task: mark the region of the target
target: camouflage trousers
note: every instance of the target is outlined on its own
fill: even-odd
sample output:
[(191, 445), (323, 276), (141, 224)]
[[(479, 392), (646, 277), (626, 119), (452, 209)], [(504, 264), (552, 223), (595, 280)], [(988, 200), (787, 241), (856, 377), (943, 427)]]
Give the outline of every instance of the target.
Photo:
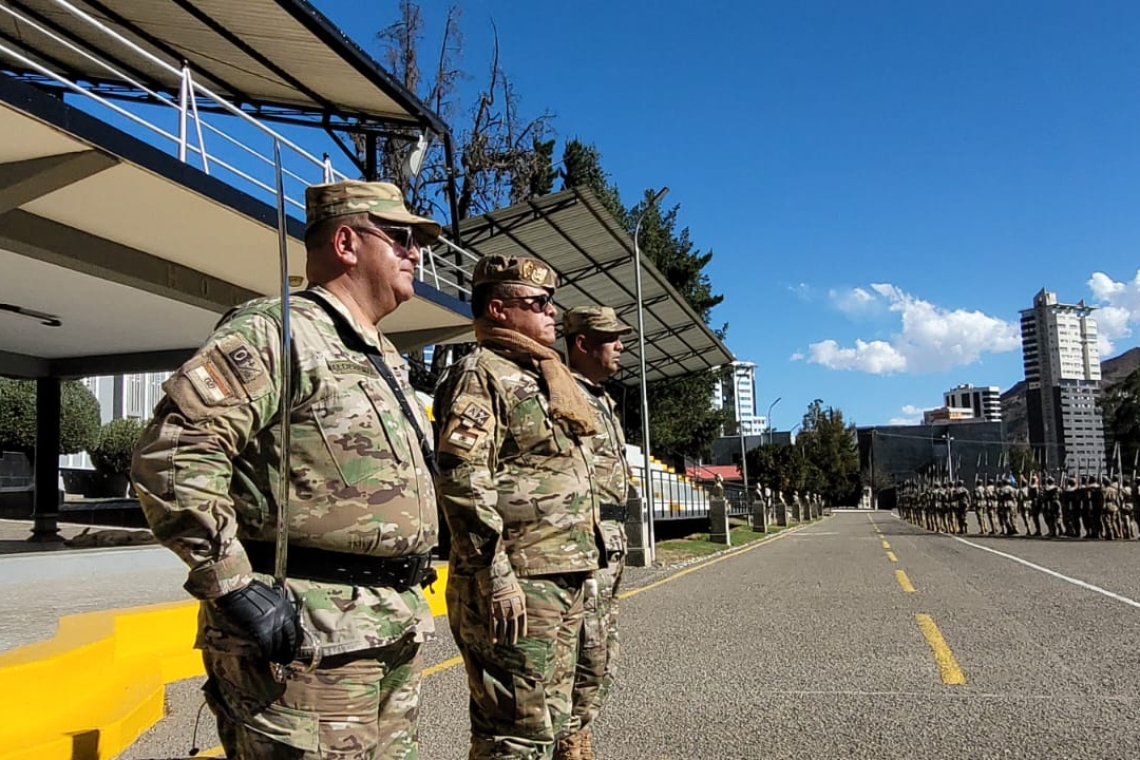
[(275, 680), (266, 661), (210, 650), (202, 651), (207, 673), (206, 698), (217, 718), (218, 731), (228, 760), (415, 760), (419, 754), (417, 722), (422, 666), (421, 644), (410, 635), (390, 646), (328, 657), (311, 673), (291, 671), (283, 684)]
[(585, 573), (518, 579), (525, 596), (528, 633), (514, 644), (493, 644), (490, 639), (490, 613), (487, 599), (480, 593), (473, 577), (452, 574), (448, 579), (447, 596), (450, 629), (466, 666), (470, 692), (469, 704), (472, 739), (469, 755), (470, 760), (550, 760), (556, 737), (566, 734), (571, 720), (571, 700), (577, 644), (582, 624)]
[(619, 603), (617, 592), (624, 567), (624, 556), (611, 559), (611, 567), (595, 571), (597, 593), (586, 597), (584, 604), (584, 618), (579, 643), (573, 691), (573, 716), (572, 731), (587, 727), (597, 716), (611, 691), (616, 675), (616, 664), (620, 649), (620, 640), (618, 624)]

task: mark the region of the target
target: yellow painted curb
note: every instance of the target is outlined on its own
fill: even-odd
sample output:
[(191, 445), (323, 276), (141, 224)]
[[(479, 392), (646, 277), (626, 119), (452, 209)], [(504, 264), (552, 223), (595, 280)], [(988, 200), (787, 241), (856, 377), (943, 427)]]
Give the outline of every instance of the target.
[[(190, 601), (62, 616), (54, 638), (0, 654), (0, 760), (95, 760), (115, 757), (163, 717), (165, 684), (204, 674), (200, 653), (193, 648), (197, 626), (198, 602)], [(425, 592), (433, 615), (446, 615), (445, 593), (448, 569), (438, 566), (439, 580)]]

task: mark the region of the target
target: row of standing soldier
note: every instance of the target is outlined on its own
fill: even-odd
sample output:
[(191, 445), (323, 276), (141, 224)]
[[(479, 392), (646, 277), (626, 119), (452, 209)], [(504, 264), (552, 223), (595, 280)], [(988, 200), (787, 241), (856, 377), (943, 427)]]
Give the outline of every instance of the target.
[[(447, 372), (436, 392), (434, 428), (408, 383), (406, 363), (376, 325), (412, 297), (421, 248), (441, 234), (438, 222), (409, 213), (396, 186), (348, 181), (310, 187), (306, 193), (306, 290), (292, 295), (286, 311), (280, 298), (257, 299), (229, 312), (195, 356), (173, 374), (135, 452), (131, 476), (154, 535), (190, 566), (185, 589), (201, 601), (197, 642), (208, 673), (204, 691), (228, 758), (416, 758), (424, 643), (434, 637), (434, 620), (423, 590), (436, 578), (429, 556), (438, 539), (438, 508), (452, 530), (448, 599), (449, 623), (470, 677), (471, 758), (591, 758), (590, 726), (612, 684), (617, 642), (615, 593), (625, 555), (624, 512), (631, 476), (613, 405), (600, 384), (616, 370), (627, 328), (610, 309), (571, 311), (565, 321), (571, 371), (553, 349), (555, 274), (539, 260), (485, 257), (475, 266), (472, 300), (478, 348)], [(291, 325), (289, 346), (281, 340), (286, 316)], [(290, 463), (283, 490), (281, 461)]]
[(968, 515), (973, 513), (978, 533), (985, 535), (1019, 535), (1018, 522), (1026, 536), (1053, 538), (1127, 539), (1140, 535), (1140, 480), (1134, 476), (1129, 482), (1118, 474), (1099, 476), (1069, 474), (1060, 485), (1052, 475), (1035, 473), (1030, 477), (1008, 475), (991, 481), (980, 475), (971, 490), (961, 479), (940, 478), (929, 481), (907, 481), (899, 489), (898, 503), (900, 514), (908, 521), (934, 531), (962, 534), (969, 533)]

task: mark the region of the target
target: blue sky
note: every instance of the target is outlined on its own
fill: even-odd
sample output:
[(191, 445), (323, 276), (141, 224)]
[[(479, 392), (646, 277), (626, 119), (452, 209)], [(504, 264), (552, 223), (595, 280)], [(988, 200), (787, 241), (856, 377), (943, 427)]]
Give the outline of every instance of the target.
[[(708, 273), (726, 302), (714, 311), (714, 324), (729, 323), (728, 346), (739, 358), (757, 362), (760, 414), (779, 396), (773, 424), (788, 430), (816, 397), (861, 425), (916, 418), (916, 409), (939, 405), (942, 392), (961, 382), (1008, 387), (1023, 377), (1016, 319), (1043, 285), (1062, 299), (1102, 304), (1102, 327), (1116, 353), (1136, 345), (1140, 329), (1140, 92), (1140, 4), (1132, 2), (888, 2), (524, 3), (469, 0), (462, 3), (467, 99), (483, 79), (491, 49), (491, 18), (498, 26), (502, 61), (528, 114), (552, 110), (558, 137), (593, 141), (628, 204), (645, 188), (665, 185), (698, 246), (716, 252)], [(379, 59), (374, 33), (395, 18), (395, 3), (318, 0), (316, 5)], [(423, 2), (430, 41), (443, 22), (446, 3)]]

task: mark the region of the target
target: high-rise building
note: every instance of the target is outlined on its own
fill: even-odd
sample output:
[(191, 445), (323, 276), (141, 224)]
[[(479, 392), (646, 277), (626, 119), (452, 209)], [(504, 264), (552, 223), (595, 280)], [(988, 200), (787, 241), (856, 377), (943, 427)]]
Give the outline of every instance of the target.
[(1102, 418), (1098, 403), (1100, 392), (1100, 368), (1096, 321), (1091, 315), (1094, 308), (1081, 301), (1077, 304), (1062, 304), (1057, 302), (1056, 294), (1043, 289), (1035, 295), (1032, 309), (1021, 310), (1021, 326), (1026, 390), (1026, 403), (1030, 446), (1036, 450), (1041, 465), (1050, 469), (1064, 469), (1070, 472), (1094, 473), (1103, 470), (1105, 450)]
[(961, 384), (943, 394), (944, 407), (963, 409), (972, 409), (974, 418), (988, 421), (1001, 421), (1001, 413), (1000, 390), (997, 386), (977, 387), (971, 384)]
[(741, 434), (741, 425), (745, 435), (758, 435), (767, 429), (767, 421), (764, 417), (756, 415), (755, 362), (736, 361), (731, 364), (731, 381), (719, 380), (714, 384), (712, 403), (714, 409), (728, 409), (733, 421), (722, 430), (722, 435), (737, 436)]

